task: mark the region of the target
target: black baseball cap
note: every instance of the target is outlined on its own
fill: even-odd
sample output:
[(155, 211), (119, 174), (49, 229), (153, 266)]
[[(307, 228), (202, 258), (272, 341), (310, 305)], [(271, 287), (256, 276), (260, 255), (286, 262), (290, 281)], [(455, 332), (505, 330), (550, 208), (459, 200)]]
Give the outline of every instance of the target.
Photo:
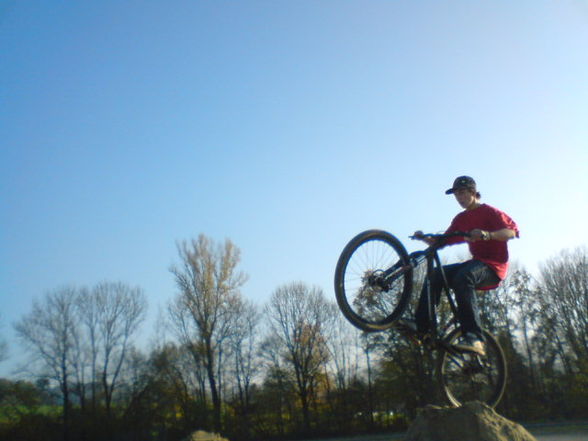
[(446, 190), (445, 194), (450, 194), (454, 193), (458, 189), (464, 188), (469, 189), (476, 191), (476, 183), (474, 179), (468, 176), (460, 176), (455, 179), (452, 188)]

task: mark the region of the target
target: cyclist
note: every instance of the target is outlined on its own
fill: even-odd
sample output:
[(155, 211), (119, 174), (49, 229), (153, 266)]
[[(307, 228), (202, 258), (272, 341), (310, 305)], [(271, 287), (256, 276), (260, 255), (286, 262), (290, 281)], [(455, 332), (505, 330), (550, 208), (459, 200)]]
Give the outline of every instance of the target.
[[(454, 195), (458, 203), (464, 210), (455, 216), (446, 232), (463, 231), (471, 233), (469, 237), (454, 237), (447, 239), (445, 245), (451, 245), (467, 241), (472, 256), (470, 260), (461, 263), (446, 265), (443, 268), (449, 284), (455, 293), (458, 310), (458, 315), (463, 337), (456, 347), (461, 350), (474, 352), (484, 356), (485, 350), (479, 319), (475, 289), (493, 289), (506, 277), (508, 265), (508, 254), (507, 241), (520, 235), (515, 222), (505, 213), (489, 205), (480, 202), (481, 196), (477, 189), (475, 180), (468, 176), (459, 176), (445, 193)], [(425, 284), (420, 297), (415, 316), (416, 322), (404, 320), (399, 321), (400, 327), (406, 327), (422, 336), (428, 332), (429, 314), (427, 304), (427, 287)], [(432, 279), (430, 292), (437, 306), (439, 302), (443, 283), (441, 273), (437, 270)], [(413, 235), (431, 245), (436, 241), (432, 238), (424, 237), (420, 230)]]

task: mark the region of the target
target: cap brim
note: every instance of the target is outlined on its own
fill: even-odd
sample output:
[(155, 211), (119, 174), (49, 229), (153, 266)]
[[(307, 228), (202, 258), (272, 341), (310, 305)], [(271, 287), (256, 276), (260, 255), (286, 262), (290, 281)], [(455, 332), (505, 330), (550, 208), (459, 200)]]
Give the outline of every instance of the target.
[(454, 188), (451, 188), (447, 190), (446, 191), (445, 193), (446, 195), (453, 194), (455, 190)]

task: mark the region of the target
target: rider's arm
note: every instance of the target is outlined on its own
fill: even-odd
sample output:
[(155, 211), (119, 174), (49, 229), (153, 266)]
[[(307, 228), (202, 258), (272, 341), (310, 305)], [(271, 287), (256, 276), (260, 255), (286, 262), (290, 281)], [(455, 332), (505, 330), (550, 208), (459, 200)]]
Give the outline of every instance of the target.
[(487, 240), (507, 241), (517, 236), (517, 234), (515, 230), (507, 228), (504, 228), (499, 230), (494, 231), (490, 231), (478, 229), (475, 229), (470, 232), (470, 241)]
[(498, 231), (489, 232), (489, 240), (507, 241), (511, 239), (516, 237), (517, 235), (516, 231), (508, 228), (503, 228), (505, 229), (496, 230)]

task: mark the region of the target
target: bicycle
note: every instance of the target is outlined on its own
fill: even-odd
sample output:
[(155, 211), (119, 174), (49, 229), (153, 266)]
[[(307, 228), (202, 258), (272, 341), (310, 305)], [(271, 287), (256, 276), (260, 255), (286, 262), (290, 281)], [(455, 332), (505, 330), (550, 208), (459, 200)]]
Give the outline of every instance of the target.
[(437, 322), (436, 307), (430, 293), (430, 282), (427, 294), (430, 321), (428, 338), (422, 342), (425, 349), (438, 352), (436, 371), (443, 395), (450, 404), (457, 407), (468, 401), (481, 401), (494, 408), (501, 400), (506, 384), (507, 369), (504, 353), (496, 338), (487, 331), (483, 330), (486, 349), (484, 356), (454, 348), (455, 344), (462, 335), (457, 317), (457, 307), (443, 270), (438, 251), (449, 237), (469, 235), (463, 231), (446, 234), (426, 234), (417, 238), (429, 237), (435, 239), (435, 243), (423, 250), (408, 254), (402, 243), (390, 233), (380, 230), (368, 230), (357, 235), (345, 246), (338, 260), (335, 273), (335, 292), (339, 307), (346, 319), (362, 331), (369, 332), (384, 331), (398, 326), (398, 321), (409, 305), (413, 290), (414, 271), (426, 262), (426, 279), (430, 280), (437, 267), (443, 275), (443, 291), (450, 308), (451, 316), (449, 322), (440, 328)]

